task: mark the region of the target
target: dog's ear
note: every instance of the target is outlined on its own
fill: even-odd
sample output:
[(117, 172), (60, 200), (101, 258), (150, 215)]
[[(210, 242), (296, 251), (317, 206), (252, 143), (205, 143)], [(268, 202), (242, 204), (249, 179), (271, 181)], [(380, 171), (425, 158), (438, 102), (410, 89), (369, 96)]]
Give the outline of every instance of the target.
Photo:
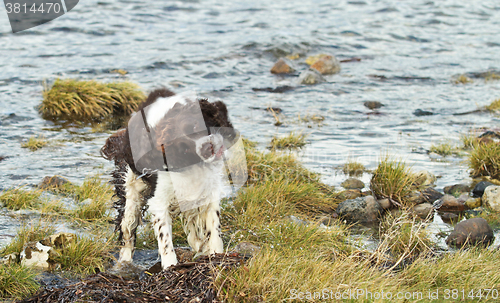
[(118, 160), (118, 155), (122, 154), (122, 150), (125, 143), (126, 137), (126, 129), (121, 129), (107, 139), (104, 146), (101, 148), (100, 152), (103, 157), (108, 160)]
[(229, 123), (228, 115), (228, 111), (226, 106), (224, 102), (220, 101), (217, 101), (212, 104), (217, 108), (219, 118), (222, 120), (224, 125), (221, 126), (228, 126), (230, 125), (225, 125)]

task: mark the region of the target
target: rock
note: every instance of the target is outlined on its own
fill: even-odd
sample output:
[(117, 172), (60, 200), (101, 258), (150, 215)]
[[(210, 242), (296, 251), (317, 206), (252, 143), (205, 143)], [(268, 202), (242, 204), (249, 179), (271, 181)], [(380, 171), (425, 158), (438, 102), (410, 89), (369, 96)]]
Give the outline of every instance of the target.
[(349, 189), (351, 190), (347, 190), (340, 192), (339, 197), (342, 200), (354, 199), (362, 196), (363, 195), (361, 191), (362, 190), (356, 189)]
[(389, 214), (394, 218), (397, 218), (403, 215), (404, 211), (402, 209), (398, 208), (394, 208), (389, 210)]
[(444, 195), (433, 188), (432, 187), (428, 187), (430, 188), (426, 188), (423, 192), (422, 190), (422, 194), (424, 197), (426, 202), (431, 203), (431, 204), (437, 200), (443, 197)]
[(19, 254), (17, 253), (12, 253), (7, 255), (6, 255), (0, 259), (0, 264), (7, 265), (13, 264), (17, 263), (17, 262), (19, 258)]
[(324, 79), (318, 72), (309, 70), (308, 71), (304, 71), (299, 77), (299, 83), (302, 84), (308, 85), (312, 85), (326, 81)]
[(72, 243), (76, 240), (76, 235), (69, 233), (61, 233), (53, 235), (52, 235), (39, 242), (43, 245), (52, 247), (56, 248), (60, 248), (64, 247), (69, 244)]
[(361, 180), (354, 178), (349, 178), (340, 184), (340, 185), (346, 189), (362, 189), (366, 186), (365, 185)]
[(479, 141), (480, 142), (486, 144), (492, 143), (493, 142), (500, 143), (500, 134), (496, 132), (492, 131), (486, 131), (478, 137)]
[(412, 192), (410, 198), (409, 196), (409, 200), (412, 204), (417, 205), (426, 202), (426, 199), (424, 195), (420, 192)]
[(421, 218), (425, 219), (429, 217), (433, 212), (434, 208), (433, 207), (430, 203), (424, 203), (416, 205), (412, 208), (412, 212), (413, 212)]
[(174, 249), (177, 257), (178, 262), (184, 263), (187, 262), (191, 262), (193, 259), (195, 255), (195, 252), (189, 247), (179, 247)]
[(252, 256), (259, 252), (261, 249), (262, 248), (249, 242), (240, 242), (233, 250), (233, 252), (236, 252), (245, 255), (250, 255)]
[(310, 57), (306, 58), (305, 63), (309, 65), (309, 66), (313, 65), (316, 61), (323, 57), (328, 56), (330, 55), (326, 54), (317, 54), (319, 55), (309, 56)]
[(453, 231), (446, 240), (446, 243), (450, 246), (460, 248), (466, 246), (478, 244), (482, 245), (486, 247), (493, 242), (494, 237), (492, 228), (490, 227), (485, 219), (481, 218), (473, 218), (458, 223), (455, 227)]
[(333, 74), (339, 73), (341, 69), (339, 61), (333, 56), (329, 55), (328, 55), (321, 57), (313, 63), (310, 67), (312, 69), (317, 70), (320, 74), (324, 75)]
[(382, 107), (384, 106), (381, 102), (375, 101), (367, 101), (363, 103), (365, 107), (366, 107), (371, 110), (377, 109)]
[(500, 212), (500, 186), (494, 185), (492, 186), (488, 186), (485, 190), (483, 195), (482, 198), (483, 203), (488, 207), (497, 212)]
[(434, 113), (432, 113), (432, 112), (419, 109), (418, 109), (414, 111), (413, 114), (418, 117), (423, 116), (427, 116), (434, 115)]
[(392, 207), (392, 204), (388, 198), (383, 198), (385, 199), (378, 200), (379, 205), (385, 210), (386, 209), (388, 209)]
[(414, 204), (428, 203), (432, 203), (439, 199), (443, 197), (443, 194), (437, 191), (431, 187), (427, 187), (424, 191), (420, 192), (413, 192), (409, 200)]
[(23, 250), (20, 255), (21, 264), (27, 266), (34, 266), (46, 270), (50, 270), (54, 269), (57, 265), (52, 259), (52, 255), (56, 253), (54, 249), (62, 248), (76, 240), (76, 235), (69, 233), (61, 233), (52, 235), (38, 242), (31, 242), (25, 245)]
[(320, 223), (326, 226), (333, 226), (336, 221), (336, 219), (331, 216), (324, 216), (319, 219), (319, 221)]
[(55, 175), (57, 176), (48, 176), (44, 177), (40, 184), (38, 185), (40, 189), (48, 190), (54, 189), (58, 189), (65, 185), (66, 184), (70, 183), (69, 181), (60, 176)]
[(492, 183), (487, 181), (482, 181), (478, 183), (477, 183), (472, 191), (473, 197), (477, 198), (478, 197), (482, 197), (484, 193), (486, 188), (495, 184)]
[(281, 58), (274, 64), (274, 66), (270, 69), (271, 73), (276, 74), (287, 74), (292, 73), (296, 70), (293, 68), (292, 68), (290, 63), (288, 60)]
[(336, 210), (336, 212), (339, 216), (349, 222), (359, 222), (364, 223), (377, 221), (379, 216), (382, 211), (382, 208), (372, 195), (344, 201), (339, 204)]
[(26, 266), (31, 266), (40, 268), (46, 270), (53, 268), (54, 263), (49, 260), (50, 256), (53, 252), (52, 247), (43, 245), (39, 242), (31, 242), (26, 244), (23, 250), (20, 255), (21, 265)]
[(418, 186), (431, 186), (436, 180), (436, 176), (426, 170), (421, 170), (415, 174), (416, 179), (415, 180), (415, 184)]
[(481, 206), (481, 199), (479, 198), (470, 198), (465, 201), (465, 205), (470, 209), (473, 209)]
[(452, 224), (456, 222), (459, 218), (458, 214), (454, 213), (447, 212), (446, 212), (439, 213), (440, 216), (444, 222)]
[[(141, 266), (137, 265), (132, 262), (119, 262), (111, 268), (107, 270), (107, 273), (113, 274), (113, 275), (121, 277), (121, 278), (130, 280), (135, 279), (139, 279), (140, 275), (144, 273), (145, 269)], [(157, 273), (161, 271), (161, 262), (158, 263), (150, 267), (147, 271), (152, 274)], [(157, 272), (158, 266), (159, 270)]]
[(435, 202), (433, 206), (440, 211), (444, 212), (449, 211), (464, 211), (465, 209), (465, 204), (456, 198), (452, 196), (447, 194), (448, 195), (445, 195), (440, 199)]
[(270, 87), (258, 88), (252, 88), (253, 91), (260, 92), (279, 93), (283, 93), (295, 89), (294, 87), (286, 85), (282, 85), (284, 86), (279, 86), (274, 88)]
[(295, 224), (300, 225), (307, 226), (309, 223), (307, 221), (297, 218), (296, 216), (290, 215), (288, 218), (290, 221), (291, 222)]
[(469, 185), (463, 184), (455, 184), (455, 185), (443, 187), (445, 188), (443, 190), (445, 194), (449, 194), (455, 196), (459, 195), (461, 193), (465, 193), (470, 191), (471, 189)]
[(81, 205), (91, 205), (93, 203), (93, 199), (92, 198), (88, 198), (84, 200), (79, 203)]

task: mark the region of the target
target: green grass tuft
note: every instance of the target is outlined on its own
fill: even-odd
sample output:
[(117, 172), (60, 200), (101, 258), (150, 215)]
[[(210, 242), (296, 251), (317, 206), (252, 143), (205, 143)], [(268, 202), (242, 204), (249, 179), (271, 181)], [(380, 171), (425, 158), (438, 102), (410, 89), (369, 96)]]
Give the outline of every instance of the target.
[[(81, 186), (70, 183), (63, 184), (54, 191), (72, 197), (76, 200), (78, 204), (76, 209), (72, 210), (64, 210), (63, 208), (59, 208), (64, 214), (68, 214), (72, 218), (90, 221), (99, 220), (106, 220), (110, 217), (111, 199), (114, 193), (112, 186), (108, 183), (102, 181), (99, 175), (95, 175), (86, 178)], [(56, 203), (53, 208), (57, 211), (58, 205)]]
[(313, 114), (312, 115), (308, 114), (302, 116), (301, 117), (299, 113), (298, 119), (300, 122), (311, 123), (309, 122), (317, 123), (318, 125), (324, 122), (325, 118), (324, 116)]
[(404, 212), (398, 217), (386, 216), (379, 226), (379, 234), (380, 242), (377, 251), (384, 255), (387, 251), (391, 254), (393, 261), (397, 261), (393, 266), (395, 267), (404, 261), (414, 259), (419, 256), (431, 252), (434, 245), (434, 243), (430, 240), (429, 235), (425, 230), (425, 224), (419, 220), (414, 216), (412, 217), (408, 212)]
[(365, 168), (363, 164), (355, 161), (350, 161), (350, 160), (342, 166), (342, 170), (344, 174), (351, 176), (358, 176), (362, 175), (365, 170)]
[(271, 140), (270, 147), (272, 149), (296, 149), (301, 148), (307, 144), (306, 139), (307, 135), (303, 134), (294, 134), (292, 131), (289, 135), (282, 137), (276, 137), (276, 136)]
[(493, 101), (490, 105), (486, 106), (486, 109), (489, 111), (493, 112), (500, 111), (500, 99), (496, 99), (498, 100)]
[(474, 147), (475, 145), (479, 143), (479, 139), (472, 133), (468, 133), (470, 134), (463, 134), (460, 136), (460, 140), (461, 140), (463, 145), (463, 149), (470, 149)]
[(10, 189), (3, 191), (0, 195), (0, 201), (3, 205), (5, 207), (11, 210), (15, 210), (31, 208), (35, 208), (41, 204), (40, 199), (42, 192), (39, 190), (27, 190), (21, 187), (17, 188)]
[(374, 172), (369, 186), (376, 196), (378, 198), (388, 198), (395, 202), (401, 206), (407, 206), (411, 204), (409, 199), (412, 193), (419, 189), (415, 184), (416, 176), (406, 164), (402, 161), (397, 161), (387, 156), (381, 160), (377, 168)]
[(488, 143), (483, 143), (474, 145), (470, 153), (468, 161), (469, 167), (471, 170), (471, 174), (473, 177), (488, 176), (498, 180), (500, 179), (500, 144), (493, 142)]
[(111, 252), (114, 248), (112, 236), (107, 240), (96, 238), (77, 236), (76, 240), (64, 247), (56, 250), (57, 253), (52, 260), (60, 264), (62, 269), (81, 274), (91, 274), (103, 271), (105, 268), (113, 259)]
[(435, 153), (444, 157), (452, 155), (456, 155), (459, 153), (459, 149), (452, 144), (447, 142), (443, 143), (441, 143), (436, 145), (432, 145), (429, 150), (429, 152), (434, 153)]
[(46, 139), (42, 136), (34, 137), (36, 136), (31, 136), (27, 142), (21, 144), (21, 147), (30, 149), (31, 151), (35, 151), (47, 145), (48, 143)]
[(8, 299), (20, 299), (25, 298), (33, 294), (40, 286), (35, 280), (36, 273), (29, 268), (22, 266), (18, 264), (11, 264), (9, 265), (0, 265), (0, 297)]
[(50, 89), (46, 88), (43, 93), (44, 98), (39, 110), (43, 117), (47, 119), (62, 119), (88, 121), (98, 121), (111, 115), (119, 116), (132, 114), (141, 102), (145, 100), (145, 95), (136, 84), (129, 82), (123, 82), (103, 83), (91, 80), (89, 81), (80, 81), (72, 79), (62, 80), (58, 78)]
[(462, 74), (452, 81), (456, 84), (466, 84), (474, 82), (470, 78), (463, 74)]
[(297, 159), (295, 155), (274, 150), (267, 152), (262, 152), (255, 149), (246, 149), (246, 158), (248, 169), (248, 179), (247, 183), (250, 184), (261, 181), (285, 178), (292, 179), (304, 182), (319, 182), (319, 175), (305, 168)]

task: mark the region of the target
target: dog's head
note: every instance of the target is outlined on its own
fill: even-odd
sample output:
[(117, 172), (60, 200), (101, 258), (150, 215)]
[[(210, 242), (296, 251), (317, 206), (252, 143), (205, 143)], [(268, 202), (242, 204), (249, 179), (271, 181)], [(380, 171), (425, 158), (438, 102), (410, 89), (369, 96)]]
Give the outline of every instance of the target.
[(128, 132), (136, 166), (139, 171), (146, 170), (179, 170), (198, 163), (205, 163), (210, 164), (220, 160), (224, 152), (237, 138), (237, 134), (229, 120), (227, 109), (224, 103), (220, 101), (210, 103), (205, 98), (194, 101), (177, 96), (157, 100), (158, 104), (153, 104), (141, 110), (132, 117), (129, 123)]

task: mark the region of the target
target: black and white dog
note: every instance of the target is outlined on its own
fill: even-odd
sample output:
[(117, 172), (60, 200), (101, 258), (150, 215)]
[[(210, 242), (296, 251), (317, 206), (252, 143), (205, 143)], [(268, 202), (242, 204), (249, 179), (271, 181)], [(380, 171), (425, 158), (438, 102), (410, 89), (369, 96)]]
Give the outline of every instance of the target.
[(106, 159), (115, 161), (116, 168), (113, 175), (117, 200), (114, 205), (118, 212), (116, 227), (119, 231), (122, 244), (118, 262), (131, 262), (135, 248), (136, 230), (141, 221), (146, 204), (153, 217), (154, 230), (157, 238), (162, 269), (178, 263), (172, 241), (172, 218), (180, 214), (183, 218), (183, 226), (189, 244), (198, 255), (205, 255), (223, 252), (220, 223), (220, 203), (224, 165), (222, 157), (225, 149), (238, 136), (229, 120), (226, 105), (221, 101), (211, 103), (204, 99), (191, 99), (174, 93), (166, 89), (157, 89), (149, 94), (148, 98), (131, 118), (127, 128), (121, 130), (109, 137), (100, 152)]

